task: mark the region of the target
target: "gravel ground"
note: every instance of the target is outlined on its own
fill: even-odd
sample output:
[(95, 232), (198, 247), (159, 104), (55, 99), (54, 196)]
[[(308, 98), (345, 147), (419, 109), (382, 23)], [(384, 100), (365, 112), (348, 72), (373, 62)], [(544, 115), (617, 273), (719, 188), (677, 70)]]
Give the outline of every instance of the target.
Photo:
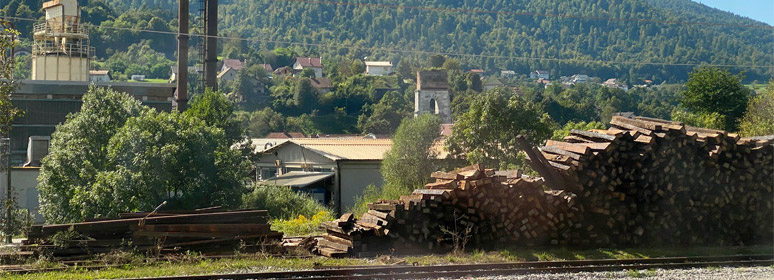
[(665, 279), (686, 280), (753, 280), (774, 279), (774, 267), (769, 266), (767, 267), (747, 267), (735, 268), (731, 267), (717, 268), (710, 268), (678, 270), (664, 270), (660, 269), (656, 270), (627, 271), (611, 272), (595, 272), (573, 273), (545, 274), (521, 275), (475, 278), (441, 278), (446, 280), (467, 279), (472, 279), (523, 280), (540, 280), (553, 279), (563, 280), (576, 279), (580, 280), (605, 279), (634, 279), (657, 280)]

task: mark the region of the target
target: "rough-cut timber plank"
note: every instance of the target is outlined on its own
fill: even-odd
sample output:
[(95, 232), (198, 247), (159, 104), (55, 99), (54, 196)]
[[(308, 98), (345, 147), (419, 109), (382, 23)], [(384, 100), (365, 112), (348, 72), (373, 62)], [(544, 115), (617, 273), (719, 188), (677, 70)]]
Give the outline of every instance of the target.
[(131, 225), (130, 228), (134, 231), (168, 232), (190, 232), (213, 233), (271, 233), (270, 225), (264, 224), (178, 224), (176, 225), (143, 225), (145, 226)]
[(581, 155), (588, 155), (591, 153), (591, 149), (589, 147), (578, 144), (568, 143), (559, 141), (551, 140), (547, 140), (546, 145), (547, 146), (558, 148), (563, 150)]
[(618, 137), (615, 136), (591, 131), (575, 130), (571, 130), (570, 135), (572, 135), (597, 142), (601, 142), (605, 141), (610, 142), (616, 140)]

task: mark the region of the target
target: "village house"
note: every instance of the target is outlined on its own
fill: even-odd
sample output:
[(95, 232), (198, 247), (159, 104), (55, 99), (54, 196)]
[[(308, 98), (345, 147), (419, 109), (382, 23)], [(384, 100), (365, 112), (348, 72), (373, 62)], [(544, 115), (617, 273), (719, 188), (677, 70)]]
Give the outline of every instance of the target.
[(273, 73), (272, 77), (276, 76), (277, 77), (281, 77), (291, 75), (292, 77), (293, 73), (293, 69), (289, 68), (291, 67), (283, 66), (285, 67), (280, 67), (276, 69), (271, 73)]
[(530, 78), (533, 79), (543, 79), (548, 80), (550, 79), (550, 75), (548, 71), (542, 70), (537, 70), (530, 73)]
[(332, 91), (333, 87), (331, 80), (327, 78), (321, 77), (319, 78), (311, 78), (311, 83), (313, 87), (317, 90), (319, 94), (324, 94), (329, 92)]
[(89, 74), (89, 82), (100, 83), (108, 83), (112, 81), (112, 75), (111, 75), (109, 70), (91, 70)]
[(217, 78), (222, 81), (232, 81), (236, 79), (238, 73), (236, 72), (238, 71), (233, 68), (229, 67), (222, 71), (218, 74)]
[(322, 71), (323, 69), (321, 58), (297, 57), (295, 62), (293, 66), (293, 70), (300, 72), (305, 69), (309, 68), (313, 69), (315, 74), (315, 78), (321, 78), (323, 75)]
[(602, 85), (606, 87), (612, 88), (616, 88), (621, 89), (625, 91), (628, 91), (628, 86), (620, 82), (616, 79), (614, 78), (613, 78), (606, 80)]
[(247, 61), (243, 61), (236, 59), (224, 59), (222, 63), (222, 68), (221, 66), (220, 72), (222, 72), (229, 68), (231, 68), (237, 71), (238, 71), (246, 67), (247, 67)]
[(366, 69), (366, 75), (373, 76), (381, 76), (388, 75), (393, 73), (393, 66), (392, 62), (388, 61), (365, 61)]
[(515, 71), (509, 70), (502, 70), (501, 72), (501, 76), (504, 77), (512, 77), (516, 76), (516, 75)]
[(500, 80), (498, 79), (489, 79), (489, 80), (483, 83), (483, 89), (486, 91), (490, 90), (495, 88), (507, 86)]

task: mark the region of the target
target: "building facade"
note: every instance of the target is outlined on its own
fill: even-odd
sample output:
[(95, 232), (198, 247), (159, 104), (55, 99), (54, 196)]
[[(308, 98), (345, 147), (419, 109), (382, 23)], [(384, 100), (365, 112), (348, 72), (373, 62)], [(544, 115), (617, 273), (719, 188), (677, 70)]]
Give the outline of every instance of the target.
[(450, 95), (447, 74), (444, 70), (433, 70), (431, 71), (419, 71), (417, 74), (417, 88), (415, 92), (415, 106), (414, 115), (417, 117), (423, 114), (430, 114), (437, 115), (443, 123), (451, 123)]

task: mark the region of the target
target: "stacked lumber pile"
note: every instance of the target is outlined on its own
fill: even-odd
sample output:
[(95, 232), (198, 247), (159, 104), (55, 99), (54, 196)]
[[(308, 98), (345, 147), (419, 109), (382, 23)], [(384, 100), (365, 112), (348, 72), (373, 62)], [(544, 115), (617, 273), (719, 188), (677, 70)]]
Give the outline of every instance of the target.
[(143, 213), (123, 213), (116, 219), (101, 219), (79, 223), (50, 225), (34, 225), (23, 244), (22, 250), (29, 251), (56, 257), (70, 257), (106, 253), (116, 250), (129, 250), (148, 251), (163, 254), (196, 251), (206, 254), (232, 253), (236, 248), (247, 251), (254, 250), (261, 250), (279, 243), (282, 238), (282, 233), (272, 231), (267, 223), (267, 210), (206, 211)]
[(443, 250), (466, 245), (489, 246), (502, 242), (531, 245), (558, 244), (568, 244), (573, 238), (572, 229), (579, 227), (582, 210), (576, 202), (575, 195), (565, 191), (544, 191), (541, 182), (537, 180), (496, 175), (493, 170), (474, 165), (447, 173), (437, 171), (431, 175), (437, 181), (396, 200), (382, 200), (368, 205), (369, 210), (358, 220), (351, 214), (345, 214), (336, 221), (323, 224), (327, 232), (317, 244), (316, 253), (331, 257), (339, 257), (355, 253), (381, 251), (396, 247), (403, 251), (412, 249)]
[(737, 135), (723, 131), (689, 127), (681, 123), (641, 117), (633, 119), (615, 116), (608, 130), (574, 131), (562, 141), (548, 141), (543, 148), (524, 147), (534, 168), (544, 177), (551, 188), (576, 193), (585, 211), (582, 236), (585, 242), (600, 244), (614, 243), (619, 244), (748, 244), (763, 240), (771, 241), (774, 235), (772, 196), (774, 187), (774, 137), (741, 138)]

